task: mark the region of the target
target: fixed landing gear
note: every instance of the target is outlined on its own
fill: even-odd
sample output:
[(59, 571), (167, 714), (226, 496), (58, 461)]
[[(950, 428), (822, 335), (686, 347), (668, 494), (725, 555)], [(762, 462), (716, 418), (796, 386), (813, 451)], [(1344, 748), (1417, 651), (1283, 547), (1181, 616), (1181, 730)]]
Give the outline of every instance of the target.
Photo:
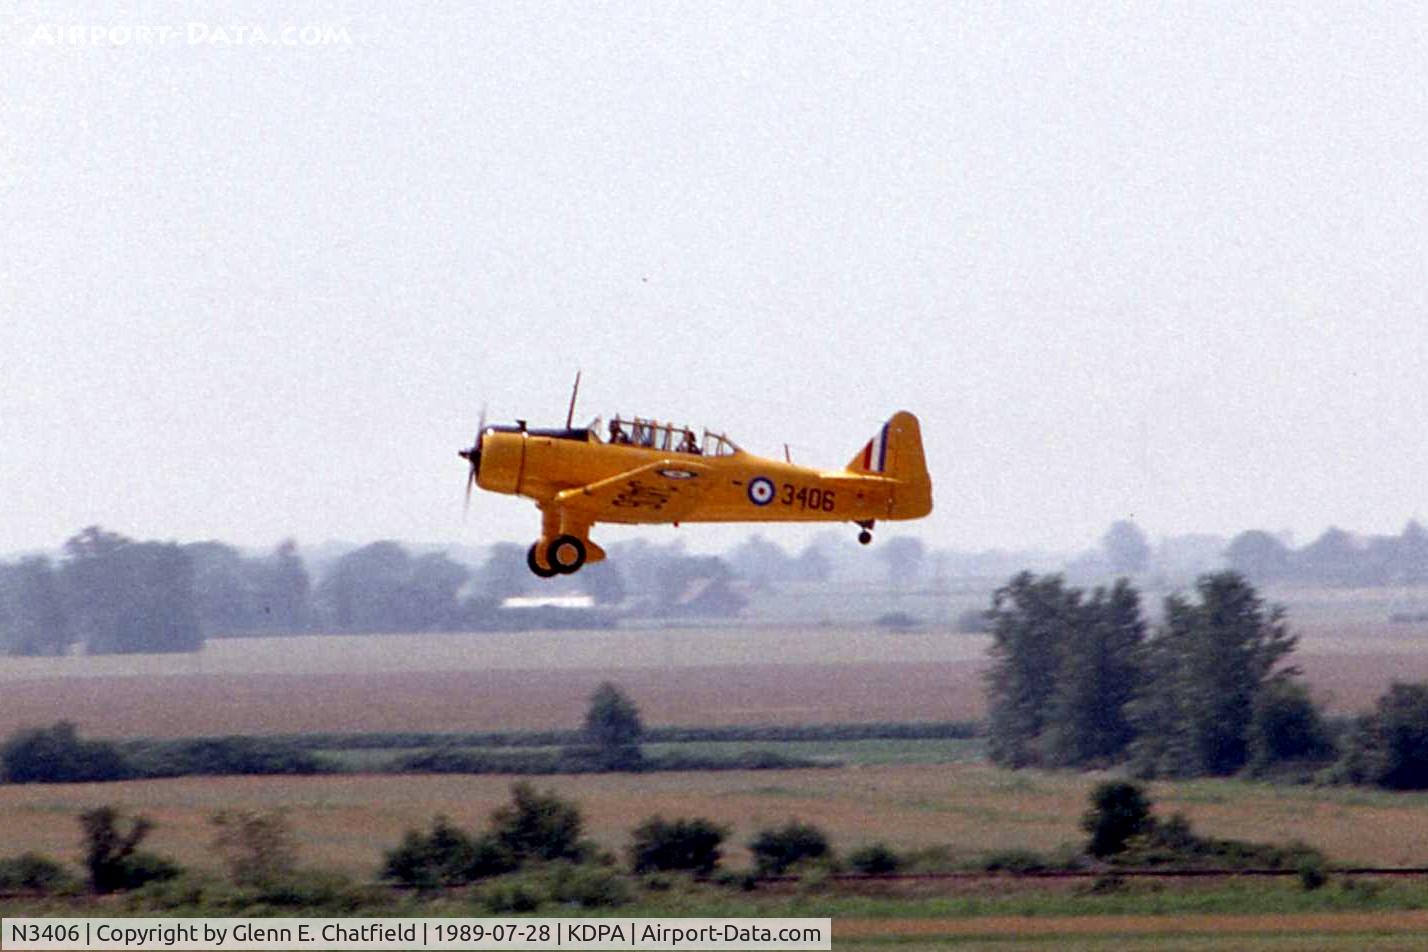
[[(561, 534), (544, 546), (544, 553), (540, 552), (542, 544), (538, 541), (531, 546), (527, 554), (527, 565), (534, 574), (542, 578), (551, 578), (558, 574), (572, 574), (579, 570), (587, 561), (587, 548), (583, 540), (573, 535)], [(543, 555), (543, 559), (537, 556)]]
[(526, 560), (528, 567), (532, 573), (541, 578), (551, 578), (560, 573), (553, 568), (542, 566), (537, 560), (537, 550), (540, 544), (537, 542), (532, 544), (528, 551)]
[(866, 520), (855, 523), (860, 526), (861, 530), (857, 538), (859, 543), (863, 545), (867, 545), (871, 543), (873, 537), (872, 532), (874, 525), (874, 520)]

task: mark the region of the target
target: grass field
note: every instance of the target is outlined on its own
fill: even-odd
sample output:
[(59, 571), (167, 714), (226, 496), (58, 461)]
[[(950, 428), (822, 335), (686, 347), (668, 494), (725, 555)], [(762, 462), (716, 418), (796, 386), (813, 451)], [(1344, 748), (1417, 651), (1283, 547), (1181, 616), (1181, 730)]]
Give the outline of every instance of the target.
[[(1019, 848), (1046, 851), (1083, 839), (1078, 823), (1096, 776), (1069, 773), (1005, 772), (978, 765), (895, 765), (817, 770), (560, 776), (535, 781), (582, 805), (590, 834), (608, 849), (622, 853), (629, 830), (649, 815), (704, 816), (733, 827), (728, 862), (737, 867), (747, 862), (743, 845), (758, 829), (796, 818), (824, 827), (840, 850), (879, 840), (903, 851), (945, 845), (949, 858), (970, 860), (987, 851)], [(77, 813), (106, 802), (150, 814), (158, 823), (152, 846), (192, 866), (211, 867), (209, 816), (223, 808), (287, 808), (301, 842), (305, 861), (367, 878), (376, 869), (382, 849), (395, 845), (406, 828), (424, 826), (439, 812), (470, 828), (482, 825), (490, 811), (508, 798), (511, 779), (503, 776), (359, 776), (198, 778), (87, 785), (0, 786), (0, 839), (8, 853), (32, 849), (73, 859), (78, 845)], [(1202, 833), (1258, 841), (1304, 840), (1338, 862), (1368, 865), (1428, 865), (1428, 795), (1311, 788), (1280, 788), (1237, 781), (1201, 781), (1155, 784), (1151, 790), (1160, 813), (1183, 810)]]

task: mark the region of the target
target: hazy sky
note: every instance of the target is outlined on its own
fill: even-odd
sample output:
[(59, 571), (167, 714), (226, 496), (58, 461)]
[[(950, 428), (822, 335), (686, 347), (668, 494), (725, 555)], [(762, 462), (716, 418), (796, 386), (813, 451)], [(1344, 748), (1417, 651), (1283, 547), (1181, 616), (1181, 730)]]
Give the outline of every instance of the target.
[[(723, 429), (750, 451), (839, 468), (895, 409), (921, 416), (938, 508), (912, 530), (938, 548), (1092, 545), (1112, 519), (1134, 517), (1150, 535), (1291, 528), (1303, 543), (1329, 525), (1385, 533), (1428, 513), (1428, 18), (1419, 4), (1076, 3), (700, 4), (329, 4), (150, 6), (23, 4), (0, 20), (0, 549), (51, 547), (90, 522), (146, 538), (211, 538), (264, 547), (291, 533), (302, 540), (530, 541), (539, 527), (531, 502), (483, 494), (462, 524), (463, 460), (483, 402), (493, 419), (561, 423), (574, 371), (584, 370), (580, 417), (623, 411)], [(715, 548), (745, 530), (596, 528), (598, 541), (639, 536)], [(809, 533), (774, 526), (764, 534), (793, 548)]]

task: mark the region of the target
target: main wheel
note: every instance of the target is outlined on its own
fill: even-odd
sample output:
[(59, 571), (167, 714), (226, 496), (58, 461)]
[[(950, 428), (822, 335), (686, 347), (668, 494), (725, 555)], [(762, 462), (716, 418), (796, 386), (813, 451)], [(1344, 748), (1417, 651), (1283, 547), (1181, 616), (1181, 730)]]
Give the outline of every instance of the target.
[(552, 569), (561, 574), (572, 574), (580, 569), (585, 563), (587, 556), (586, 546), (580, 538), (566, 533), (555, 538), (548, 547), (546, 557)]
[(527, 564), (531, 572), (537, 576), (543, 578), (552, 578), (559, 572), (554, 568), (546, 568), (541, 566), (537, 561), (536, 556), (539, 542), (532, 544), (527, 553)]

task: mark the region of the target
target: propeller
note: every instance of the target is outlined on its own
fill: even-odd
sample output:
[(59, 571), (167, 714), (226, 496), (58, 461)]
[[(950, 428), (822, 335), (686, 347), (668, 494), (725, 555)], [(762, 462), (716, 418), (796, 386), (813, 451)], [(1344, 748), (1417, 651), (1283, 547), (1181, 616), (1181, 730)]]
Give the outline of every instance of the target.
[(460, 450), (457, 455), (469, 461), (470, 467), (465, 490), (465, 498), (463, 510), (463, 520), (469, 512), (470, 501), (473, 488), (476, 484), (479, 470), (482, 440), (486, 424), (487, 409), (483, 403), (480, 413), (476, 436), (471, 448), (467, 450)]

